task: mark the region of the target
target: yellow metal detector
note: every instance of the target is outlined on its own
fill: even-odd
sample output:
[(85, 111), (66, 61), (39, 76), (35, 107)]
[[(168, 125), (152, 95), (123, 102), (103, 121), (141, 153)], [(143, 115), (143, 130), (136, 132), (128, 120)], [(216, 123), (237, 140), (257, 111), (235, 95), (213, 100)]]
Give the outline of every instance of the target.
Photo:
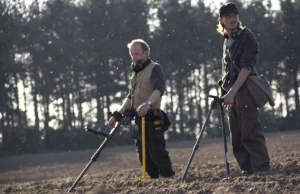
[(142, 117), (142, 180), (145, 180), (147, 178), (146, 171), (146, 136), (145, 121), (145, 117)]

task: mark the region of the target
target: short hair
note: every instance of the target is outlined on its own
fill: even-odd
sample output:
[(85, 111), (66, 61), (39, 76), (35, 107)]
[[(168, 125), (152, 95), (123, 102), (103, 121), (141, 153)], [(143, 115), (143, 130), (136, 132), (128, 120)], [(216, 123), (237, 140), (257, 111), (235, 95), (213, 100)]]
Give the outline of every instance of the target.
[(149, 46), (144, 40), (140, 39), (136, 39), (132, 40), (129, 44), (128, 42), (127, 46), (129, 49), (134, 45), (137, 44), (140, 44), (142, 49), (144, 52), (147, 51), (148, 51), (148, 55), (150, 55), (150, 48)]

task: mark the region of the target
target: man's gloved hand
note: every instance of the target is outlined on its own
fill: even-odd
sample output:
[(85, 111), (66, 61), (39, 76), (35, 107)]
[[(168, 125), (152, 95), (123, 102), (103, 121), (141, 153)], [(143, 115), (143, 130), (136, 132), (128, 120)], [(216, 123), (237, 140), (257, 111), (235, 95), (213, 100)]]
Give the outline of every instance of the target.
[(108, 122), (108, 126), (111, 128), (117, 127), (116, 126), (116, 122), (120, 122), (120, 121), (122, 118), (123, 117), (121, 113), (117, 111), (115, 111), (115, 112), (111, 114), (111, 117)]
[(112, 117), (109, 120), (108, 125), (111, 129), (112, 128), (116, 127), (116, 122), (119, 122), (121, 126), (122, 125), (127, 125), (131, 122), (135, 115), (135, 110), (133, 108), (129, 108), (124, 111), (123, 116), (120, 112), (116, 111), (111, 114)]
[(123, 117), (121, 113), (117, 111), (115, 111), (111, 114), (113, 115), (111, 116), (115, 118), (117, 122), (120, 122), (122, 118)]
[(122, 122), (119, 124), (124, 125), (128, 125), (133, 119), (135, 115), (135, 109), (133, 108), (128, 108), (130, 109), (126, 109), (123, 114), (123, 116), (120, 122)]

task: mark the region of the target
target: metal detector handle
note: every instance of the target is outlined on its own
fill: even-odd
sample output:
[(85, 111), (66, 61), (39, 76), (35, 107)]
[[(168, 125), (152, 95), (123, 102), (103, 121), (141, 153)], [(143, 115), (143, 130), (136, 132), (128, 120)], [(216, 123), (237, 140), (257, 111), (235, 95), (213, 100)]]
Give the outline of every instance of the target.
[(90, 132), (96, 134), (97, 135), (101, 135), (105, 137), (108, 137), (110, 135), (106, 133), (99, 130), (89, 129), (91, 128), (85, 127), (86, 132)]
[(218, 96), (210, 95), (208, 95), (208, 97), (213, 98), (220, 98)]
[(216, 96), (212, 95), (208, 95), (208, 97), (213, 98), (215, 99), (213, 100), (217, 100), (219, 102), (224, 102), (224, 99), (221, 97)]
[(217, 108), (219, 104), (221, 107), (221, 105), (224, 101), (224, 99), (217, 96), (212, 95), (208, 95), (209, 98), (213, 98), (214, 99), (212, 103), (211, 104), (211, 108)]

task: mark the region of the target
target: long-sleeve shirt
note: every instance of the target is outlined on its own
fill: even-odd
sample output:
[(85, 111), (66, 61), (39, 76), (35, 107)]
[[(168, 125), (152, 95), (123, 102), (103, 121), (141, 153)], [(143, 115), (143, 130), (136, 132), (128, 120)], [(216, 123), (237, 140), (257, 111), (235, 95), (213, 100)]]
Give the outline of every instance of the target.
[(257, 62), (258, 59), (259, 45), (252, 31), (248, 28), (243, 28), (240, 32), (237, 39), (233, 41), (230, 39), (225, 40), (223, 50), (223, 66), (226, 73), (230, 70), (230, 63), (233, 63), (234, 66), (239, 68), (240, 69), (244, 68), (251, 71), (251, 73), (255, 73), (255, 66)]
[(247, 28), (243, 28), (238, 34), (238, 38), (234, 40), (232, 39), (227, 39), (224, 41), (223, 50), (222, 67), (222, 71), (223, 77), (226, 73), (228, 75), (222, 88), (230, 88), (234, 83), (238, 76), (240, 69), (244, 68), (250, 71), (250, 75), (255, 75), (256, 73), (255, 66), (258, 60), (259, 45), (252, 31)]

